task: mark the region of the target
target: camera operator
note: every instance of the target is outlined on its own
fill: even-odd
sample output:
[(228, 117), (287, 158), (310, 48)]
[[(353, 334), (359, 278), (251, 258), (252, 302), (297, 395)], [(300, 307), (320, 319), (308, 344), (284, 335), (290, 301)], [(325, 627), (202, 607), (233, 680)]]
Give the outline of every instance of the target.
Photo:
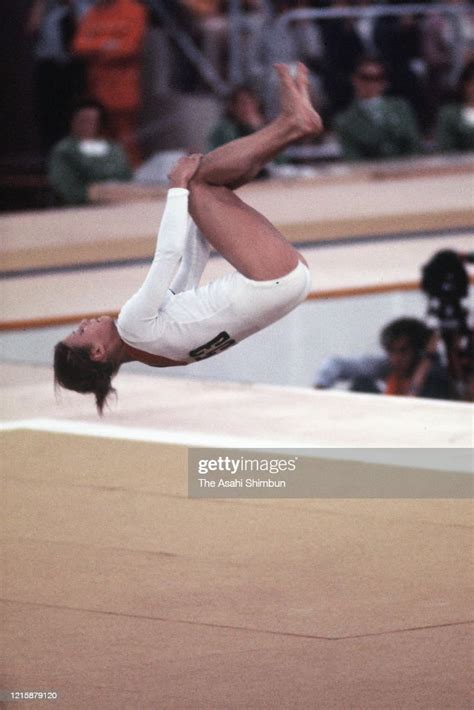
[(323, 389), (328, 388), (341, 381), (350, 381), (350, 390), (356, 392), (375, 393), (391, 395), (423, 397), (441, 399), (451, 399), (453, 395), (446, 368), (442, 364), (437, 351), (438, 337), (420, 320), (413, 318), (400, 318), (388, 324), (382, 331), (380, 341), (386, 355), (354, 358), (333, 357), (324, 362), (316, 376), (315, 387)]
[(474, 331), (472, 323), (468, 322), (471, 315), (463, 303), (469, 293), (469, 275), (465, 264), (474, 263), (474, 253), (463, 254), (450, 250), (440, 250), (423, 266), (421, 287), (428, 299), (427, 316), (428, 323), (436, 329), (443, 344), (453, 398), (465, 401), (474, 401)]

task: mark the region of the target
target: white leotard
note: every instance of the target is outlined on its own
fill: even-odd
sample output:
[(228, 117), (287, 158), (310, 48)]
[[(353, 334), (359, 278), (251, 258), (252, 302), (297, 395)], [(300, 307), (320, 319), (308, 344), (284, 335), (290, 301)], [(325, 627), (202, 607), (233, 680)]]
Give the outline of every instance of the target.
[(306, 298), (311, 286), (309, 270), (302, 262), (290, 273), (272, 281), (254, 281), (235, 271), (199, 288), (199, 281), (210, 254), (211, 248), (188, 214), (188, 189), (173, 188), (168, 191), (167, 200), (158, 236), (158, 242), (154, 258), (143, 285), (124, 305), (118, 317), (117, 326), (121, 338), (132, 347), (143, 352), (186, 363), (207, 358), (224, 350), (283, 317)]

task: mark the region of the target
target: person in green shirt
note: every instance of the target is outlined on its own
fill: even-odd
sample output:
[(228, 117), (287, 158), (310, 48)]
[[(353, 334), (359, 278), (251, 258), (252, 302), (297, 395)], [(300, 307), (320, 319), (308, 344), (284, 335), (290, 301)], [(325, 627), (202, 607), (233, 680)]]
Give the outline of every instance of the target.
[(252, 90), (246, 86), (242, 85), (235, 88), (230, 95), (226, 104), (224, 114), (220, 120), (216, 123), (209, 133), (207, 141), (207, 150), (210, 151), (233, 140), (244, 137), (263, 127), (265, 121), (259, 100)]
[(474, 61), (470, 61), (465, 67), (460, 77), (458, 87), (458, 101), (443, 106), (439, 112), (436, 133), (436, 147), (441, 152), (465, 152), (474, 151)]
[(360, 61), (352, 78), (355, 95), (354, 100), (347, 109), (336, 116), (335, 129), (341, 144), (343, 156), (346, 160), (373, 160), (413, 155), (420, 151), (420, 141), (415, 116), (408, 103), (403, 98), (384, 96), (387, 83), (383, 65), (378, 60), (366, 58)]
[[(229, 95), (222, 118), (217, 122), (208, 134), (207, 143), (207, 151), (209, 152), (231, 141), (250, 135), (263, 127), (266, 123), (260, 100), (251, 88), (245, 85), (238, 85)], [(275, 165), (283, 165), (286, 161), (284, 154), (279, 154), (271, 162)], [(269, 172), (265, 166), (256, 177), (256, 179), (264, 178), (269, 176)]]
[(103, 107), (95, 101), (84, 101), (77, 105), (73, 113), (69, 135), (56, 144), (51, 153), (48, 166), (48, 176), (49, 182), (55, 193), (62, 203), (68, 205), (79, 205), (88, 203), (88, 187), (93, 183), (109, 181), (127, 181), (131, 179), (132, 173), (125, 153), (119, 144), (105, 139), (103, 131), (105, 116)]

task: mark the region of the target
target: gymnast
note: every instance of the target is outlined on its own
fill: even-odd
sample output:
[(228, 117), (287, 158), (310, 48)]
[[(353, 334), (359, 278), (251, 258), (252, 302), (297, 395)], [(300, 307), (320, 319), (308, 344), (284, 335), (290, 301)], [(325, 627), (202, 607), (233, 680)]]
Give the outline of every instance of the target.
[[(160, 226), (156, 250), (151, 266), (142, 286), (123, 306), (116, 321), (109, 316), (83, 320), (75, 330), (55, 347), (54, 358), (55, 385), (83, 393), (93, 393), (100, 415), (110, 394), (115, 392), (111, 382), (123, 363), (137, 361), (156, 367), (182, 366), (217, 354), (280, 319), (304, 301), (310, 289), (310, 274), (304, 259), (267, 219), (242, 201), (233, 191), (255, 177), (266, 163), (287, 146), (305, 136), (320, 134), (323, 122), (312, 106), (308, 91), (308, 70), (300, 63), (292, 75), (285, 64), (274, 65), (279, 77), (281, 94), (281, 112), (271, 123), (254, 133), (226, 144), (205, 155), (195, 154), (181, 158), (170, 172), (166, 205)], [(202, 287), (197, 286), (213, 246), (236, 270)]]

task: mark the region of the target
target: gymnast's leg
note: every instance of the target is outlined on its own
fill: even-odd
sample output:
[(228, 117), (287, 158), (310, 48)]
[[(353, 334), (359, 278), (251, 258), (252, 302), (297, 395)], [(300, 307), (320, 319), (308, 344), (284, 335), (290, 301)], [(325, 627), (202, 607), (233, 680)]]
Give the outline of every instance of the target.
[(265, 217), (239, 199), (231, 190), (242, 185), (257, 174), (265, 164), (284, 148), (304, 136), (320, 133), (322, 129), (321, 119), (311, 105), (308, 90), (307, 69), (300, 63), (296, 77), (292, 78), (286, 66), (277, 65), (281, 88), (281, 113), (272, 123), (253, 134), (222, 146), (203, 157), (199, 168), (190, 183), (190, 210), (191, 216), (214, 248), (241, 273), (248, 278), (255, 280), (269, 280), (280, 277), (294, 269), (300, 257), (298, 253)]
[(216, 186), (223, 186), (235, 189), (254, 178), (266, 164), (276, 156), (281, 150), (302, 137), (321, 133), (323, 128), (321, 119), (312, 106), (309, 94), (308, 69), (299, 62), (295, 79), (291, 76), (288, 67), (283, 64), (276, 64), (275, 68), (278, 74), (280, 83), (281, 110), (279, 116), (268, 125), (248, 136), (233, 141), (217, 148), (203, 157), (195, 179)]

